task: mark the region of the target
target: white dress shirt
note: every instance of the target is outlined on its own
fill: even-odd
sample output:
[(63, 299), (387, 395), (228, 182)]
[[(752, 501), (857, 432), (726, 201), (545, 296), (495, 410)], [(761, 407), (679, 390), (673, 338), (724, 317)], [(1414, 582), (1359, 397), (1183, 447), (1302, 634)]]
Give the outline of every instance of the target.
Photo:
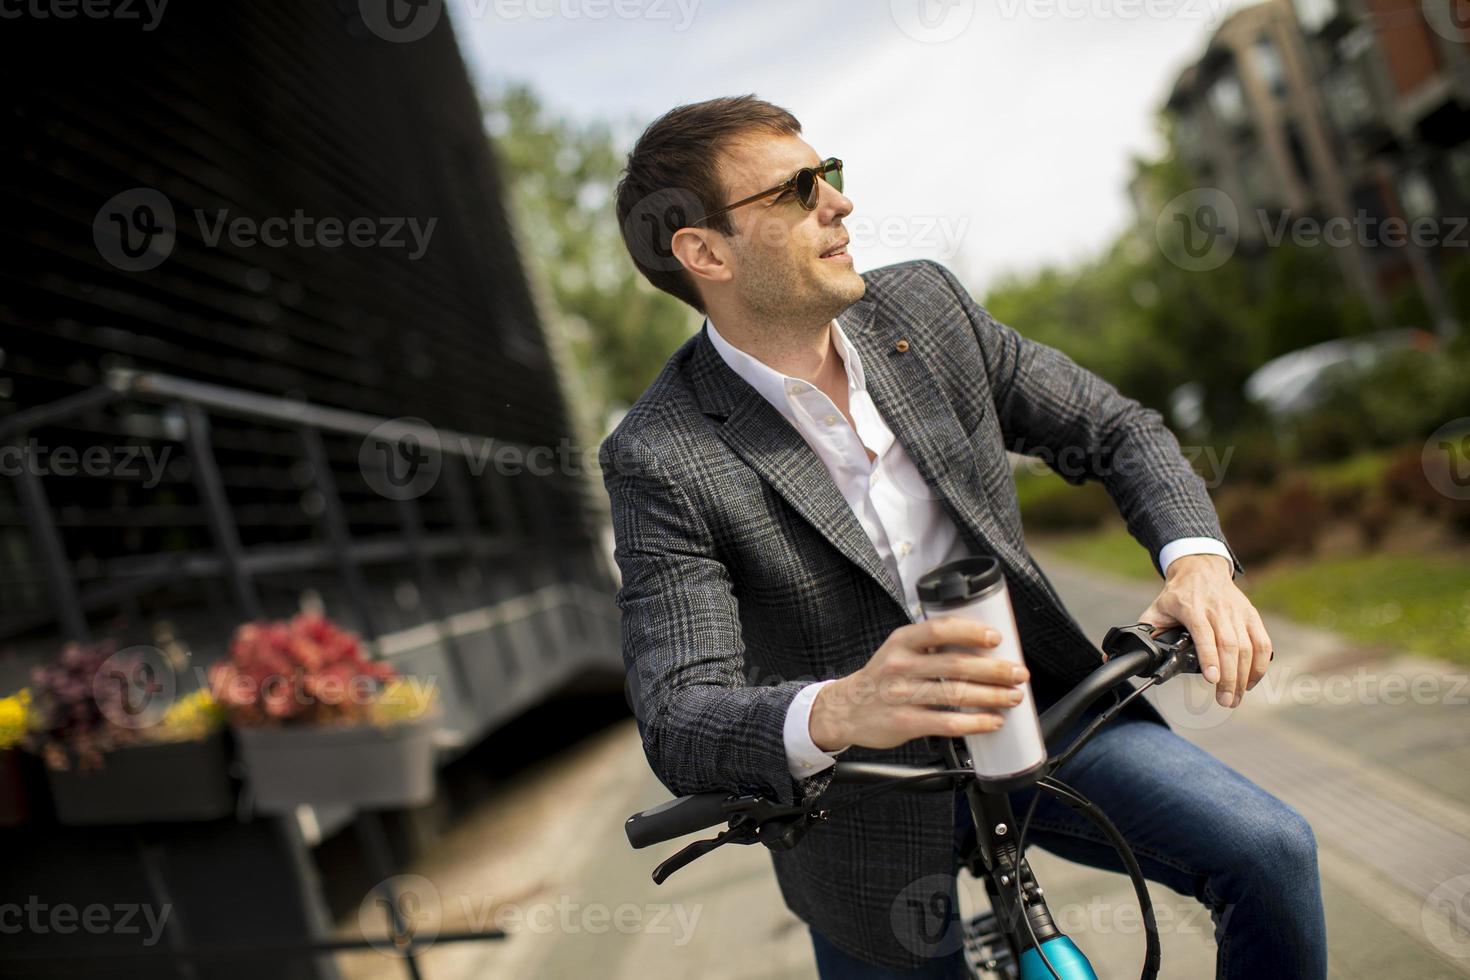
[[(916, 590), (919, 578), (935, 566), (968, 554), (962, 535), (878, 411), (867, 390), (861, 359), (834, 318), (830, 326), (832, 340), (846, 370), (852, 427), (825, 393), (808, 381), (783, 374), (729, 343), (706, 318), (710, 339), (723, 360), (792, 424), (821, 460), (863, 528), (894, 582), (902, 589), (912, 621), (922, 618)], [(801, 690), (788, 708), (783, 729), (783, 740), (791, 772), (797, 778), (809, 777), (834, 764), (837, 752), (825, 753), (810, 739), (809, 720), (815, 696), (831, 680), (814, 682)], [(1159, 552), (1162, 569), (1185, 554), (1210, 553), (1230, 558), (1224, 543), (1212, 538), (1184, 538), (1169, 543)], [(864, 448), (875, 453), (870, 463)]]

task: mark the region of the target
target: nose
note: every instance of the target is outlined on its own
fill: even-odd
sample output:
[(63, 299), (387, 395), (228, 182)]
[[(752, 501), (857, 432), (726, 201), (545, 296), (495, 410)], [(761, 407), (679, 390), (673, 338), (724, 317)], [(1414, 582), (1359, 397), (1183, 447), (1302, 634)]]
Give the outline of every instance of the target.
[(846, 216), (853, 211), (853, 202), (824, 179), (820, 179), (819, 184), (819, 196), (818, 207), (823, 223), (830, 223)]

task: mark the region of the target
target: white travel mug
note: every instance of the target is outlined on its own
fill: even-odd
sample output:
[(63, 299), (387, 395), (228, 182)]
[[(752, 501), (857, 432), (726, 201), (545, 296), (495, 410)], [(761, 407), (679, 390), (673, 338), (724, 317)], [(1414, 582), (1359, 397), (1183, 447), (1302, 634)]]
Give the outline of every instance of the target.
[[(1024, 665), (1016, 623), (1005, 579), (997, 558), (982, 556), (956, 560), (934, 568), (918, 580), (917, 591), (926, 620), (947, 616), (961, 616), (982, 622), (996, 630), (1001, 638), (998, 645), (985, 651), (983, 655)], [(1029, 681), (1019, 686), (1023, 699), (1013, 707), (998, 709), (1004, 715), (1004, 723), (998, 730), (964, 737), (977, 778), (990, 790), (1007, 791), (1029, 784), (1044, 766), (1048, 758)], [(960, 709), (974, 711), (992, 709)]]

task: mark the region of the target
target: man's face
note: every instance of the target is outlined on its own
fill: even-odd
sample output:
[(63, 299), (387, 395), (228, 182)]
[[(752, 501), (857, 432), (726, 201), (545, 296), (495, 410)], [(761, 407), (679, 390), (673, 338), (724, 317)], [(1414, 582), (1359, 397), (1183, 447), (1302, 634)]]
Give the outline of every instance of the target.
[[(735, 233), (727, 238), (736, 297), (753, 315), (786, 318), (796, 316), (825, 322), (863, 296), (865, 286), (845, 248), (830, 254), (850, 237), (840, 221), (853, 210), (851, 201), (821, 178), (816, 209), (806, 211), (792, 192), (767, 197), (729, 212)], [(739, 200), (781, 184), (803, 167), (819, 165), (822, 157), (800, 137), (760, 134), (729, 147), (720, 164), (730, 201)]]

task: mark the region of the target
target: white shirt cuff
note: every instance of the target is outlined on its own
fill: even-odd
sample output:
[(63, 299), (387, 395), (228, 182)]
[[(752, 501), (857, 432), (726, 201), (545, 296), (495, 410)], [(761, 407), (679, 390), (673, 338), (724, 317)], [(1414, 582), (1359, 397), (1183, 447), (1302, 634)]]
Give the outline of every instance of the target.
[(1229, 563), (1234, 577), (1234, 561), (1228, 548), (1222, 541), (1211, 537), (1188, 537), (1174, 540), (1162, 547), (1159, 553), (1159, 564), (1162, 572), (1167, 575), (1169, 565), (1180, 557), (1196, 554), (1208, 554), (1221, 556)]
[(791, 775), (800, 780), (814, 775), (836, 764), (835, 756), (850, 746), (845, 746), (829, 754), (816, 746), (810, 735), (810, 717), (815, 699), (821, 688), (832, 681), (826, 680), (808, 684), (799, 691), (788, 707), (783, 728), (783, 740)]

